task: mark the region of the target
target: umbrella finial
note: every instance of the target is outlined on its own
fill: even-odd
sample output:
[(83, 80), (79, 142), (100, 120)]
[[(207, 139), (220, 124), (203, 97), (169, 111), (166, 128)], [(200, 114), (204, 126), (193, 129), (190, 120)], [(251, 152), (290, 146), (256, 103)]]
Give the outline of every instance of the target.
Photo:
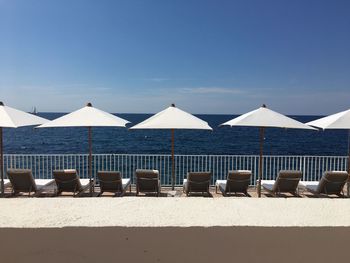
[(92, 107), (92, 103), (88, 102), (86, 106), (88, 107)]
[(262, 106), (263, 108), (267, 108), (266, 104), (263, 104)]
[(173, 104), (172, 102), (171, 107), (176, 107), (174, 103)]
[(0, 106), (4, 106), (4, 104), (1, 100), (0, 102)]

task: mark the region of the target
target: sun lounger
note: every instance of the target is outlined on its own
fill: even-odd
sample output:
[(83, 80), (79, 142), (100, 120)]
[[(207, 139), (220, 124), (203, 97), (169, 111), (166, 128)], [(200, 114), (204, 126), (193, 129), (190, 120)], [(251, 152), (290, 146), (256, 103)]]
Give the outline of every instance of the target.
[(34, 179), (32, 173), (33, 172), (29, 169), (8, 169), (7, 172), (7, 177), (8, 177), (12, 187), (12, 193), (15, 195), (22, 192), (29, 193), (29, 195), (33, 192), (37, 195), (41, 193), (45, 188), (54, 182), (54, 180), (50, 179)]
[(131, 192), (131, 182), (130, 178), (122, 178), (121, 174), (120, 172), (110, 171), (98, 171), (97, 176), (100, 186), (100, 195), (104, 192), (111, 192), (116, 194), (116, 196), (119, 192), (119, 196), (121, 196), (125, 193), (128, 186)]
[(275, 196), (281, 193), (290, 193), (296, 196), (298, 196), (298, 186), (299, 182), (302, 177), (302, 173), (301, 171), (293, 170), (281, 170), (278, 175), (276, 179), (277, 180), (262, 180), (261, 183), (262, 187), (266, 190), (271, 193)]
[(137, 196), (140, 192), (149, 193), (156, 193), (158, 197), (159, 196), (161, 190), (159, 176), (159, 172), (160, 171), (156, 170), (137, 169), (135, 172), (136, 182), (136, 194)]
[(218, 189), (221, 191), (224, 196), (231, 193), (242, 193), (246, 195), (247, 196), (249, 196), (247, 191), (250, 183), (252, 172), (249, 170), (233, 170), (228, 172), (227, 180), (216, 180), (215, 186), (216, 194)]
[(88, 179), (80, 179), (76, 170), (74, 169), (68, 169), (66, 170), (54, 170), (53, 173), (54, 179), (56, 183), (57, 189), (57, 195), (61, 194), (63, 192), (72, 192), (74, 197), (76, 194), (81, 195), (84, 191), (90, 187), (90, 180)]
[(193, 192), (195, 192), (210, 195), (209, 188), (211, 180), (212, 173), (210, 172), (189, 172), (187, 175), (187, 179), (184, 179), (183, 186), (183, 192), (188, 196)]
[(311, 181), (301, 181), (300, 184), (304, 187), (310, 192), (318, 196), (323, 195), (321, 194), (329, 195), (334, 194), (340, 196), (344, 196), (343, 188), (349, 177), (347, 172), (343, 171), (325, 171), (319, 182)]

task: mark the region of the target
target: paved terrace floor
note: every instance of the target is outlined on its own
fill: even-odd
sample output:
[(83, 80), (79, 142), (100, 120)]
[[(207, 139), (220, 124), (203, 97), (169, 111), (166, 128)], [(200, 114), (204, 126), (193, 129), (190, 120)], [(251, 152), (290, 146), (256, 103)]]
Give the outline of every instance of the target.
[[(297, 197), (289, 193), (282, 193), (277, 196), (274, 196), (270, 193), (262, 188), (262, 193), (261, 197), (264, 198), (268, 197), (271, 198), (282, 198), (280, 197), (289, 198), (338, 198), (340, 197), (335, 195), (325, 196), (326, 195), (317, 196), (301, 188), (299, 190), (299, 196)], [(234, 194), (230, 194), (227, 196), (223, 196), (219, 189), (216, 189), (213, 185), (210, 188), (210, 196), (204, 196), (200, 193), (192, 193), (191, 197), (218, 198), (233, 198), (238, 197), (242, 198), (246, 197), (245, 195), (240, 193)], [(169, 187), (161, 187), (161, 193), (159, 197), (184, 197), (188, 198), (184, 192), (183, 194), (183, 187), (175, 187), (175, 190), (173, 190)], [(56, 187), (54, 183), (45, 187), (45, 191), (41, 193), (39, 197), (55, 197), (55, 193)], [(28, 197), (28, 194), (25, 193), (13, 196), (11, 192), (11, 188), (10, 186), (5, 189), (5, 197), (10, 198), (21, 198)], [(136, 197), (136, 190), (135, 185), (131, 185), (131, 190), (127, 190), (123, 197)], [(251, 186), (248, 190), (249, 197), (254, 198), (258, 198), (257, 187)], [(99, 197), (100, 188), (97, 186), (95, 186), (94, 191), (94, 197)], [(155, 194), (149, 194), (139, 193), (139, 197), (155, 197)], [(114, 194), (105, 192), (101, 197), (116, 197)], [(89, 191), (87, 190), (79, 197), (90, 197)], [(62, 193), (61, 197), (71, 197), (73, 193)], [(347, 198), (347, 190), (345, 185), (343, 191), (345, 195), (343, 198)]]
[(254, 198), (256, 189), (250, 189), (251, 198), (239, 196), (225, 197), (215, 193), (215, 189), (211, 189), (212, 197), (203, 197), (199, 196), (187, 197), (182, 193), (181, 188), (177, 188), (175, 197), (167, 197), (171, 189), (164, 187), (162, 197), (146, 196), (136, 197), (134, 189), (123, 197), (114, 197), (107, 195), (100, 197), (73, 198), (67, 194), (60, 197), (49, 197), (54, 193), (46, 192), (42, 198), (29, 198), (25, 195), (11, 198), (7, 192), (7, 198), (0, 198), (0, 228), (54, 228), (82, 226), (87, 227), (113, 226), (128, 227), (165, 227), (169, 226), (180, 227), (198, 226), (202, 227), (223, 226), (251, 226), (278, 227), (307, 226), (313, 227), (326, 226), (350, 226), (350, 198), (312, 198), (308, 193), (303, 193), (302, 197), (278, 198), (269, 197), (265, 192), (262, 198)]

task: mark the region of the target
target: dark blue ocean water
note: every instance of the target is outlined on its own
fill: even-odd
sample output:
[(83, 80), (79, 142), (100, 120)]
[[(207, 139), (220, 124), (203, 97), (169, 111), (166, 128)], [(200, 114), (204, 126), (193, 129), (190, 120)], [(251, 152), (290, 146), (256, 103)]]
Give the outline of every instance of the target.
[[(259, 154), (259, 128), (247, 127), (217, 127), (222, 123), (235, 117), (234, 115), (196, 115), (207, 122), (215, 131), (186, 130), (175, 130), (175, 154)], [(50, 154), (65, 153), (88, 153), (88, 134), (86, 128), (61, 128), (35, 129), (31, 126), (15, 129), (4, 129), (4, 153)], [(266, 130), (265, 137), (264, 153), (275, 155), (347, 155), (348, 131), (335, 130), (321, 131), (315, 131), (271, 128)], [(121, 128), (93, 128), (93, 153), (117, 153), (126, 154), (130, 153), (149, 154), (170, 154), (171, 144), (171, 132), (164, 130), (143, 130), (131, 131)], [(138, 123), (152, 115), (149, 114), (119, 114), (117, 115), (132, 122), (129, 127)], [(302, 122), (306, 122), (316, 119), (322, 116), (289, 116)], [(64, 113), (39, 113), (39, 116), (49, 119), (60, 117)]]

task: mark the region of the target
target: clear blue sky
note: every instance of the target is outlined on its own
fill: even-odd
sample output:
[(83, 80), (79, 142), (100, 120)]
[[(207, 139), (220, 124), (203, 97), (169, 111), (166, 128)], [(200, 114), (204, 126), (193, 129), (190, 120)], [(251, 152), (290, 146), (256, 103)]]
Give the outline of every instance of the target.
[(287, 114), (328, 114), (350, 108), (350, 1), (346, 0), (258, 0), (254, 1), (216, 0), (127, 0), (123, 1), (51, 0), (0, 0), (0, 100), (11, 106), (29, 111), (35, 104), (39, 111), (61, 111), (66, 112), (80, 108), (89, 100), (97, 107), (111, 112), (152, 113), (161, 110), (173, 102), (182, 108), (193, 113), (217, 113), (240, 114), (256, 108), (265, 102), (272, 109)]

